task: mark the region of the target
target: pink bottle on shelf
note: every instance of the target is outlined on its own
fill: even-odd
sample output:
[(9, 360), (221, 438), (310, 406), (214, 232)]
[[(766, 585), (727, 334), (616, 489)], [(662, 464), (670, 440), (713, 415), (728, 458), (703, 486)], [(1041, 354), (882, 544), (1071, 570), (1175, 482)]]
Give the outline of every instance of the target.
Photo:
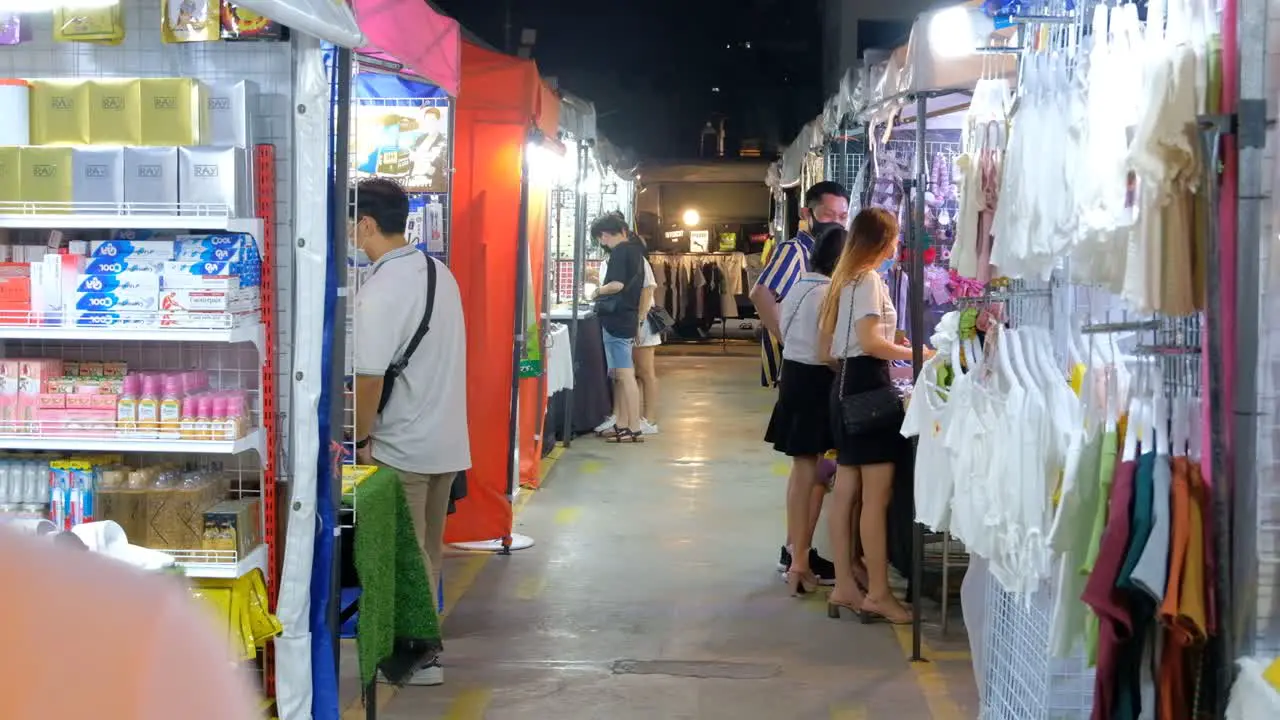
[(181, 406), (180, 437), (185, 440), (192, 440), (201, 439), (196, 431), (198, 420), (197, 397), (188, 395), (183, 398)]
[(137, 426), (139, 430), (154, 432), (159, 429), (159, 411), (161, 399), (159, 376), (152, 374), (142, 375), (141, 386), (142, 390), (137, 405)]
[(232, 438), (237, 439), (243, 437), (246, 433), (244, 413), (245, 406), (243, 394), (239, 393), (232, 393), (227, 395), (227, 407), (225, 415)]
[(183, 397), (181, 376), (174, 374), (165, 377), (161, 399), (159, 405), (159, 428), (162, 433), (176, 436), (180, 435), (182, 420), (182, 403)]
[(194, 430), (196, 438), (194, 439), (209, 440), (214, 439), (214, 434), (212, 429), (213, 401), (213, 396), (208, 394), (204, 394), (197, 397), (196, 424)]
[(138, 428), (138, 412), (139, 396), (141, 388), (141, 378), (136, 374), (129, 374), (124, 379), (122, 385), (122, 391), (117, 403), (117, 429), (125, 431), (132, 431)]

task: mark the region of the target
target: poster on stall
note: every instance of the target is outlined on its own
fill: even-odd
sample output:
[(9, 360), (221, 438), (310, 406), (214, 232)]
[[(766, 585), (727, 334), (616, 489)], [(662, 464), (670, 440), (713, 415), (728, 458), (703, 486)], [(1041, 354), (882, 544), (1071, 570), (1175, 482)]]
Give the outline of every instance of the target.
[(392, 100), (360, 98), (357, 102), (354, 115), (355, 135), (352, 156), (355, 171), (358, 177), (387, 177), (401, 182), (409, 192), (444, 193), (448, 191), (449, 136), (448, 100), (433, 98)]
[(706, 230), (695, 230), (690, 232), (690, 252), (707, 252), (709, 249), (710, 231)]

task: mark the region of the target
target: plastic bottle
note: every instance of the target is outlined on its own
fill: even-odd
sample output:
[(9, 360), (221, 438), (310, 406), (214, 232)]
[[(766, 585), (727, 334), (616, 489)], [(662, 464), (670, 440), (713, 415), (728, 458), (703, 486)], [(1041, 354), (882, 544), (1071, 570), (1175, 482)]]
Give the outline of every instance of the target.
[(6, 462), (0, 462), (0, 514), (5, 514), (14, 512), (15, 506), (20, 500), (21, 493), (16, 491), (15, 487), (18, 483), (11, 481), (10, 468), (10, 463)]
[(136, 374), (130, 374), (125, 377), (121, 394), (118, 400), (117, 409), (117, 429), (127, 431), (132, 431), (138, 429), (138, 404), (141, 385), (140, 377)]
[(227, 395), (227, 406), (224, 416), (226, 420), (230, 439), (239, 439), (245, 435), (244, 408), (243, 396), (235, 393)]
[(165, 434), (179, 436), (182, 420), (182, 406), (183, 396), (181, 375), (174, 374), (165, 377), (159, 409), (160, 431)]
[(180, 437), (185, 440), (196, 440), (203, 439), (197, 431), (198, 420), (197, 397), (189, 395), (183, 398), (181, 405), (181, 414)]
[(139, 430), (155, 432), (159, 427), (159, 417), (160, 395), (159, 378), (154, 375), (144, 375), (141, 384), (142, 390), (137, 403), (137, 426)]
[(213, 396), (205, 394), (198, 397), (196, 407), (196, 420), (194, 428), (195, 439), (206, 440), (210, 440), (215, 439), (212, 429), (212, 410)]
[(212, 397), (210, 404), (210, 425), (212, 438), (218, 440), (236, 440), (234, 430), (229, 427), (227, 420), (227, 400), (225, 396), (218, 395)]

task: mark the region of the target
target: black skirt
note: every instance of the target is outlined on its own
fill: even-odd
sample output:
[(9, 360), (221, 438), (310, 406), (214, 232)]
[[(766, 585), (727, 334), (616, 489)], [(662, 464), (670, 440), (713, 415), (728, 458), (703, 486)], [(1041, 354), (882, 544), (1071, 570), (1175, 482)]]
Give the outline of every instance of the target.
[(888, 361), (868, 356), (845, 359), (843, 394), (838, 382), (834, 383), (829, 398), (831, 421), (838, 456), (837, 464), (847, 466), (871, 465), (896, 462), (905, 439), (900, 433), (900, 421), (885, 429), (853, 434), (844, 432), (839, 405), (839, 397), (873, 390), (891, 385)]
[(764, 439), (773, 445), (774, 449), (791, 457), (822, 455), (835, 447), (830, 427), (829, 399), (835, 376), (834, 372), (825, 365), (812, 365), (785, 359), (780, 370), (778, 397)]

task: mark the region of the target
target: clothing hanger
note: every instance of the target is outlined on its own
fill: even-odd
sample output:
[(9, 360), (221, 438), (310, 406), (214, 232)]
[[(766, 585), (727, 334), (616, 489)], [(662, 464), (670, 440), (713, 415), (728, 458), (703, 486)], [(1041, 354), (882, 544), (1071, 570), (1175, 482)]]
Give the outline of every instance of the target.
[(1187, 445), (1189, 432), (1188, 425), (1188, 416), (1189, 398), (1185, 393), (1179, 392), (1172, 397), (1171, 422), (1171, 443), (1170, 454), (1175, 457), (1184, 457), (1187, 451)]
[(1020, 386), (1027, 391), (1038, 388), (1038, 383), (1030, 371), (1024, 357), (1022, 336), (1015, 330), (1006, 331), (1009, 341), (1007, 345), (1012, 362), (1013, 369), (1017, 374)]
[(1146, 422), (1145, 407), (1143, 400), (1143, 391), (1148, 375), (1140, 370), (1137, 374), (1137, 382), (1128, 404), (1128, 416), (1121, 459), (1127, 462), (1133, 462), (1138, 459), (1139, 451), (1139, 446), (1144, 434), (1144, 423)]
[(995, 344), (994, 354), (996, 362), (996, 370), (998, 375), (1011, 388), (1022, 389), (1010, 360), (1011, 350), (1009, 349), (1008, 332), (1004, 326), (996, 326), (996, 330), (991, 334)]
[(1144, 368), (1147, 379), (1146, 391), (1141, 397), (1142, 409), (1144, 420), (1141, 430), (1140, 447), (1142, 453), (1154, 451), (1157, 441), (1156, 429), (1162, 415), (1159, 411), (1159, 401), (1164, 394), (1161, 387), (1162, 379), (1158, 362), (1155, 358), (1150, 358)]
[(1202, 420), (1202, 396), (1196, 395), (1189, 398), (1188, 406), (1188, 457), (1192, 462), (1199, 463), (1202, 458), (1202, 439), (1200, 427)]

